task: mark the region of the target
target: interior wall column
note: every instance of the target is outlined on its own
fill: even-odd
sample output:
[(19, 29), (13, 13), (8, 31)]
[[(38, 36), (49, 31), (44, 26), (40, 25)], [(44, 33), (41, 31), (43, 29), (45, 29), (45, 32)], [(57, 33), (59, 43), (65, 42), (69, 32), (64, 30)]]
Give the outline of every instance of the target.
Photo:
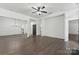
[(46, 28), (45, 23), (45, 19), (41, 19), (41, 36), (45, 36), (46, 33), (46, 29), (45, 26)]
[(41, 26), (41, 20), (40, 19), (36, 21), (36, 33), (37, 35), (41, 35), (41, 29), (40, 24)]
[(27, 36), (28, 38), (31, 34), (31, 22), (30, 18), (27, 22)]
[(65, 18), (65, 40), (66, 42), (69, 41), (68, 37), (69, 37), (68, 33), (69, 35), (69, 23), (68, 19)]
[(65, 41), (64, 39), (65, 43), (66, 53), (69, 53), (70, 50), (69, 45), (69, 21), (67, 17), (66, 16), (65, 14)]

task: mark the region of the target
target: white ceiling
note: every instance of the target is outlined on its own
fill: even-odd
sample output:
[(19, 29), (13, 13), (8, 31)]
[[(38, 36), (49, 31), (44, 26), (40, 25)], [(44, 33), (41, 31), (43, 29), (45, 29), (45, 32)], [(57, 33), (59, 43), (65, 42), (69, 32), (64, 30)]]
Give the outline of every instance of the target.
[[(52, 14), (57, 13), (63, 11), (69, 10), (72, 9), (77, 8), (77, 4), (73, 3), (0, 3), (0, 8), (2, 8), (10, 10), (15, 12), (24, 14), (35, 18), (39, 18)], [(41, 6), (44, 5), (47, 7), (43, 10), (45, 10), (49, 13), (46, 14), (38, 15), (34, 13), (31, 13), (35, 11), (36, 10), (32, 9), (32, 7), (36, 7)]]

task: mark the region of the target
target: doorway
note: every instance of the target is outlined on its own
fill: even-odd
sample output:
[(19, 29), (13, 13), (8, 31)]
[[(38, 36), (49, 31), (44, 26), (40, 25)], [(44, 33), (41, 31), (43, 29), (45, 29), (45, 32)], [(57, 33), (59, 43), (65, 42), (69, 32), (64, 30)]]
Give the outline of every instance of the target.
[(78, 25), (78, 19), (76, 20), (70, 20), (69, 23), (69, 47), (71, 51), (71, 54), (79, 54), (79, 43), (78, 34), (79, 36), (78, 30), (79, 32)]
[(32, 29), (33, 35), (34, 36), (36, 36), (36, 24), (34, 24), (32, 25), (33, 31)]

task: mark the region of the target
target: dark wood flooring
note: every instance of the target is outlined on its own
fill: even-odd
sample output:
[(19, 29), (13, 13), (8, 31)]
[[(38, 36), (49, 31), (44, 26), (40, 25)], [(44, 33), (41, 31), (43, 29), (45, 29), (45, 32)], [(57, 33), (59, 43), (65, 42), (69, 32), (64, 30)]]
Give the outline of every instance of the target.
[(63, 39), (60, 39), (48, 37), (42, 37), (38, 36), (36, 37), (32, 37), (32, 36), (26, 39), (25, 39), (23, 35), (12, 35), (10, 36), (1, 36), (0, 39), (0, 55), (65, 55), (66, 54), (65, 51), (65, 44)]
[(79, 42), (78, 35), (76, 34), (70, 34), (69, 37), (69, 46), (71, 50), (74, 49), (78, 49), (79, 51), (79, 44), (78, 40)]

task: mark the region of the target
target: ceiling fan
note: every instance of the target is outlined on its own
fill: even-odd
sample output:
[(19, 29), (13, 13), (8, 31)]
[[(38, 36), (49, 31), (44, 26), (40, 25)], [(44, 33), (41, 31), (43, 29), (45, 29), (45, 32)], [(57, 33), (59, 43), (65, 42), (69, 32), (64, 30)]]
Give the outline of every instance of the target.
[(31, 13), (38, 13), (36, 14), (41, 15), (41, 13), (47, 13), (47, 11), (43, 11), (43, 9), (46, 7), (44, 6), (40, 7), (36, 7), (38, 8), (32, 7), (34, 10), (37, 10)]

